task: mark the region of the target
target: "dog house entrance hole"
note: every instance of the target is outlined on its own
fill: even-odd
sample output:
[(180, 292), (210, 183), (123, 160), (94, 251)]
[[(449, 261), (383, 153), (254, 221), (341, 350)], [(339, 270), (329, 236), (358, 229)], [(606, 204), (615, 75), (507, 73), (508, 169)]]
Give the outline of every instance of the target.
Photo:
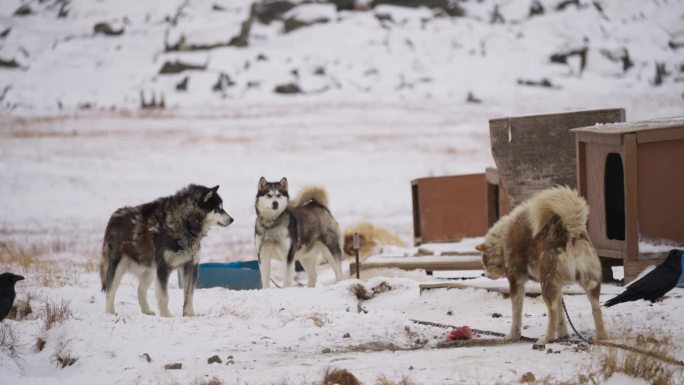
[(616, 153), (611, 153), (607, 155), (605, 170), (604, 190), (605, 205), (606, 235), (608, 239), (615, 240), (625, 240), (625, 209), (624, 186), (624, 172), (622, 160), (620, 155)]
[(422, 238), (422, 233), (420, 219), (420, 213), (418, 191), (418, 184), (412, 185), (413, 214), (414, 236), (417, 238)]

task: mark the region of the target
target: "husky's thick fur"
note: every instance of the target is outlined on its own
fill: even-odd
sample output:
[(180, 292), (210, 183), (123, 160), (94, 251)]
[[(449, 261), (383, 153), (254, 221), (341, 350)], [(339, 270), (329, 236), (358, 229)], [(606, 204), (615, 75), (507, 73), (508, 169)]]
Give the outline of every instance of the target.
[(308, 276), (308, 287), (314, 287), (317, 279), (316, 267), (321, 254), (331, 266), (338, 281), (342, 278), (341, 263), (342, 257), (340, 228), (328, 208), (328, 201), (326, 191), (319, 187), (310, 187), (305, 189), (296, 197), (290, 200), (287, 179), (283, 178), (278, 182), (269, 182), (262, 176), (258, 184), (255, 206), (257, 215), (255, 229), (255, 244), (259, 260), (263, 288), (269, 288), (271, 277), (271, 259), (277, 258), (286, 262), (284, 285), (288, 287), (292, 285), (295, 259), (300, 261)]
[(540, 282), (543, 299), (547, 306), (548, 321), (546, 334), (537, 341), (541, 344), (569, 335), (561, 304), (563, 286), (576, 282), (585, 290), (590, 301), (596, 330), (596, 339), (607, 339), (599, 303), (601, 276), (600, 262), (588, 235), (586, 225), (589, 213), (588, 204), (573, 190), (566, 187), (555, 187), (538, 193), (502, 218), (488, 231), (484, 243), (476, 247), (483, 255), (483, 263), (487, 278), (495, 279), (506, 276), (509, 281), (512, 306), (512, 324), (510, 333), (506, 336), (506, 340), (518, 340), (521, 335), (521, 319), (525, 282), (529, 279)]
[(167, 285), (170, 273), (177, 268), (183, 268), (183, 285), (184, 297), (183, 316), (194, 316), (193, 297), (199, 260), (200, 241), (205, 236), (212, 225), (228, 226), (234, 220), (223, 210), (221, 197), (217, 193), (219, 186), (211, 188), (195, 185), (190, 185), (171, 196), (165, 197), (138, 206), (121, 208), (112, 214), (105, 232), (100, 267), (100, 274), (102, 282), (102, 291), (106, 293), (106, 313), (115, 314), (114, 301), (116, 292), (123, 274), (128, 271), (132, 272), (139, 278), (138, 299), (143, 314), (154, 315), (147, 301), (147, 290), (156, 276), (156, 293), (160, 315), (166, 317), (171, 316), (168, 306)]

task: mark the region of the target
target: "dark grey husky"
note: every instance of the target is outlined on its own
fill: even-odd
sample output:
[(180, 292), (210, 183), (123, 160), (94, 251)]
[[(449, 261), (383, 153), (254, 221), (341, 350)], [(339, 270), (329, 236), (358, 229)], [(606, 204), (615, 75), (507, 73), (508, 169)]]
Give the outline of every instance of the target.
[(284, 286), (291, 286), (295, 259), (299, 260), (307, 273), (309, 287), (315, 287), (317, 277), (316, 268), (320, 256), (324, 257), (334, 270), (337, 282), (342, 278), (341, 263), (342, 257), (340, 228), (328, 208), (327, 194), (322, 187), (307, 187), (293, 200), (289, 199), (287, 178), (283, 178), (278, 182), (268, 182), (262, 176), (259, 181), (255, 205), (257, 216), (255, 230), (255, 244), (259, 260), (263, 288), (269, 287), (271, 276), (271, 258), (278, 258), (286, 262)]
[(171, 316), (168, 306), (167, 285), (170, 273), (175, 269), (183, 267), (183, 285), (184, 297), (183, 316), (194, 316), (193, 297), (199, 261), (200, 242), (212, 225), (228, 226), (234, 220), (223, 210), (222, 201), (217, 192), (219, 185), (212, 188), (191, 184), (173, 195), (134, 207), (124, 207), (113, 213), (105, 231), (100, 268), (102, 291), (106, 293), (106, 313), (115, 314), (114, 301), (116, 292), (123, 274), (128, 271), (132, 272), (139, 278), (138, 299), (143, 314), (154, 315), (147, 301), (147, 290), (156, 276), (157, 280), (156, 291), (160, 315), (166, 317)]

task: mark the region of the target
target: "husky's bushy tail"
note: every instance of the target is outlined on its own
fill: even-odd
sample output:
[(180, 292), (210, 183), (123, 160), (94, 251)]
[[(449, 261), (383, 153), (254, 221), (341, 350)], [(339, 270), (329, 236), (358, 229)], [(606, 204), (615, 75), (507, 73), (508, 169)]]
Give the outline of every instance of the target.
[(119, 249), (115, 249), (109, 237), (110, 231), (110, 226), (108, 225), (105, 234), (105, 238), (103, 242), (100, 265), (99, 267), (102, 286), (101, 289), (102, 292), (108, 292), (112, 285), (116, 272), (118, 266), (121, 261), (122, 256)]
[(300, 191), (294, 198), (290, 200), (290, 205), (293, 207), (299, 207), (303, 205), (312, 200), (323, 206), (329, 208), (327, 192), (322, 186), (307, 186)]
[(552, 234), (566, 233), (568, 241), (581, 238), (587, 238), (587, 223), (589, 212), (589, 208), (585, 200), (574, 190), (565, 186), (560, 186), (539, 192), (530, 199), (527, 203), (528, 215), (533, 237), (537, 237), (542, 236), (546, 237)]

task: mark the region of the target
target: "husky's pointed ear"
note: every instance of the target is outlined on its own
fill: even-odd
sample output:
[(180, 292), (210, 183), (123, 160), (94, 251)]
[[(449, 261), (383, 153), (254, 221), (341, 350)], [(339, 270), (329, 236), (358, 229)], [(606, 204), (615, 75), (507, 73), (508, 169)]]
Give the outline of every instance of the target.
[(478, 244), (480, 245), (475, 246), (475, 248), (477, 251), (484, 252), (486, 249), (484, 242), (483, 244)]
[(279, 182), (280, 185), (283, 189), (287, 190), (288, 188), (288, 182), (286, 177), (283, 177)]
[(258, 188), (259, 192), (260, 191), (264, 189), (266, 187), (267, 181), (263, 176), (259, 179)]
[(219, 187), (218, 185), (209, 190), (204, 196), (203, 201), (205, 203), (216, 193)]

